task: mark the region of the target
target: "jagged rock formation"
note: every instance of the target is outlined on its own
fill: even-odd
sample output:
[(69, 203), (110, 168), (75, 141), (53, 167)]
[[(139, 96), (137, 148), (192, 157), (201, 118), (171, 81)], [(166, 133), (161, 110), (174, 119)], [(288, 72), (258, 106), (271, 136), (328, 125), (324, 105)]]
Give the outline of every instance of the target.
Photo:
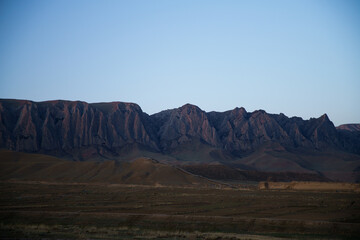
[(274, 142), (281, 146), (288, 148), (301, 148), (317, 150), (337, 150), (360, 154), (360, 141), (359, 134), (352, 134), (344, 133), (343, 127), (337, 130), (326, 114), (318, 118), (306, 120), (297, 117), (289, 118), (282, 114), (269, 114), (262, 110), (249, 113), (243, 108), (236, 108), (230, 111), (206, 113), (196, 106), (188, 104), (176, 109), (168, 110), (149, 116), (136, 104), (118, 102), (89, 104), (84, 102), (60, 101), (35, 102), (23, 100), (5, 100), (0, 100), (0, 147), (18, 151), (33, 152), (51, 152), (56, 154), (65, 153), (75, 156), (74, 149), (91, 149), (82, 154), (81, 159), (98, 154), (102, 156), (119, 154), (118, 150), (132, 144), (138, 144), (152, 151), (166, 153), (170, 152), (184, 144), (196, 141), (236, 156), (253, 152), (265, 143)]
[(337, 127), (338, 130), (345, 130), (355, 132), (359, 132), (360, 130), (360, 124), (344, 124)]
[(269, 114), (262, 110), (249, 113), (243, 108), (236, 108), (233, 110), (225, 112), (212, 112), (206, 113), (197, 107), (189, 104), (187, 104), (177, 109), (168, 110), (152, 115), (151, 118), (156, 123), (158, 127), (157, 131), (162, 149), (175, 148), (180, 144), (195, 138), (215, 147), (219, 147), (230, 152), (235, 153), (249, 152), (253, 151), (266, 142), (273, 141), (289, 147), (302, 147), (323, 150), (335, 148), (353, 152), (357, 152), (356, 147), (345, 147), (335, 127), (326, 114), (316, 119), (304, 120), (297, 117), (289, 118), (284, 115)]
[(1, 100), (0, 105), (0, 146), (9, 149), (28, 152), (55, 151), (70, 151), (73, 149), (92, 146), (97, 146), (99, 151), (110, 150), (123, 147), (127, 144), (136, 143), (151, 147), (152, 149), (157, 150), (156, 134), (152, 131), (150, 120), (148, 115), (144, 113), (138, 105), (130, 103), (122, 103), (118, 102), (89, 104), (84, 102), (58, 101), (41, 102), (39, 103), (29, 101), (13, 100)]
[(180, 144), (190, 141), (194, 139), (198, 139), (212, 146), (220, 146), (219, 138), (218, 138), (216, 130), (210, 122), (206, 113), (196, 106), (187, 104), (177, 109), (168, 110), (155, 114), (151, 116), (152, 121), (156, 124), (157, 128), (157, 132), (161, 149), (166, 150), (176, 148)]
[(349, 150), (355, 153), (360, 154), (360, 124), (343, 124), (345, 125), (341, 125), (336, 128), (338, 133), (341, 144), (344, 148)]

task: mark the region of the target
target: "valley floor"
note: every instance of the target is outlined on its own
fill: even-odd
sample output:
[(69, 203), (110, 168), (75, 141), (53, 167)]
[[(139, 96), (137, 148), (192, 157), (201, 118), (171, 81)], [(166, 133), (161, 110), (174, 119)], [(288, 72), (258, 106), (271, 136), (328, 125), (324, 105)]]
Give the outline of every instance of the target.
[(46, 238), (69, 239), (182, 239), (356, 239), (360, 234), (360, 194), (353, 192), (336, 192), (257, 190), (249, 190), (202, 188), (158, 187), (133, 185), (103, 184), (29, 182), (1, 181), (0, 186), (0, 238), (4, 239), (27, 238), (33, 239)]

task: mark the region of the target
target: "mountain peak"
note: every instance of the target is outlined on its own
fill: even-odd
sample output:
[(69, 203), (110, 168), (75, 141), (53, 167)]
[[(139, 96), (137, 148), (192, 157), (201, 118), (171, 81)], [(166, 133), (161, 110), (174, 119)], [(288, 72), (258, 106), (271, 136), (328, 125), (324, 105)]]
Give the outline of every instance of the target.
[(234, 112), (247, 113), (246, 109), (244, 107), (240, 107), (239, 109), (239, 107), (235, 107), (232, 111)]
[(180, 107), (181, 108), (188, 108), (201, 109), (199, 107), (193, 104), (187, 103)]
[(187, 113), (196, 112), (203, 112), (203, 110), (201, 110), (198, 106), (191, 104), (188, 103), (184, 105), (179, 108), (180, 111), (182, 112), (186, 111)]
[(320, 118), (323, 120), (330, 121), (330, 120), (327, 114), (325, 112), (323, 115), (322, 114)]

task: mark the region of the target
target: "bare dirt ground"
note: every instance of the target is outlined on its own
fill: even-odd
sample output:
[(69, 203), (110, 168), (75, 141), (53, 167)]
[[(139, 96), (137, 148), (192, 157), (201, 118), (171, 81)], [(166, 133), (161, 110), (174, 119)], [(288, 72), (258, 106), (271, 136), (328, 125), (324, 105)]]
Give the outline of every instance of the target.
[(46, 238), (69, 239), (204, 239), (357, 239), (360, 234), (360, 194), (355, 192), (326, 192), (306, 191), (248, 190), (201, 188), (162, 187), (110, 184), (83, 184), (35, 182), (20, 182), (2, 181), (0, 185), (0, 237), (4, 239), (27, 238), (33, 239)]
[(272, 182), (266, 181), (268, 182), (259, 182), (259, 189), (282, 190), (292, 190), (315, 191), (343, 191), (341, 192), (348, 191), (359, 192), (360, 194), (360, 184), (356, 183), (336, 182), (301, 182), (297, 181), (287, 182)]

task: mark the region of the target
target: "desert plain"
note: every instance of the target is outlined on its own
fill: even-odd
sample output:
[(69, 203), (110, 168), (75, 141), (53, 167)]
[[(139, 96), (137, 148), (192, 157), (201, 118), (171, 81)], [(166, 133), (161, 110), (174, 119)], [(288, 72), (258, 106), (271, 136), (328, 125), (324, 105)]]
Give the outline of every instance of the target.
[(47, 239), (51, 238), (62, 239), (358, 239), (360, 232), (360, 204), (358, 192), (333, 190), (323, 191), (275, 190), (260, 190), (254, 183), (240, 184), (249, 188), (233, 188), (222, 186), (196, 188), (188, 187), (154, 186), (123, 184), (85, 183), (63, 183), (32, 181), (13, 181), (9, 180), (0, 182), (0, 237), (8, 239)]

